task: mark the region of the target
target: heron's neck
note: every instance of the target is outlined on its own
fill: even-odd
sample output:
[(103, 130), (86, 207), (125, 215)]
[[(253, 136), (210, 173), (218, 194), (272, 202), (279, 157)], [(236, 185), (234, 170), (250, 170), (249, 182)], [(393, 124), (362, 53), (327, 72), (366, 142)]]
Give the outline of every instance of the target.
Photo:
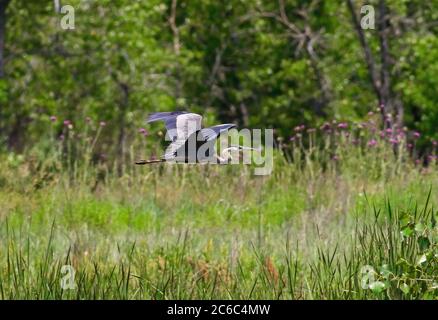
[(217, 159), (219, 164), (227, 164), (234, 159), (232, 157), (229, 151), (233, 148), (226, 148), (221, 152), (220, 157), (218, 154)]

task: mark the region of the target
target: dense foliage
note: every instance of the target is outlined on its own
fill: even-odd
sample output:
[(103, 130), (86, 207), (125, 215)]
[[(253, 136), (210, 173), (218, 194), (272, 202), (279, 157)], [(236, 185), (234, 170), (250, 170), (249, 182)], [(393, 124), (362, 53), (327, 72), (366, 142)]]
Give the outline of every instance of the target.
[[(20, 150), (39, 141), (52, 115), (62, 120), (71, 120), (78, 129), (84, 128), (86, 117), (109, 124), (101, 135), (111, 144), (111, 153), (118, 156), (127, 154), (127, 143), (142, 125), (146, 115), (149, 111), (183, 109), (202, 112), (210, 123), (215, 120), (234, 121), (245, 126), (277, 129), (278, 135), (289, 138), (293, 127), (303, 123), (310, 126), (319, 125), (328, 118), (343, 120), (359, 120), (383, 103), (385, 107), (384, 113), (389, 113), (403, 125), (422, 132), (421, 143), (425, 145), (438, 137), (436, 131), (438, 120), (438, 98), (435, 93), (438, 86), (438, 42), (437, 31), (438, 3), (433, 1), (368, 1), (375, 7), (376, 29), (361, 30), (373, 58), (374, 68), (369, 67), (353, 17), (361, 18), (362, 1), (262, 1), (258, 0), (202, 1), (153, 0), (143, 1), (85, 1), (73, 0), (68, 2), (75, 10), (75, 30), (63, 30), (60, 23), (65, 14), (55, 11), (52, 1), (11, 0), (7, 7), (4, 46), (4, 74), (0, 79), (0, 127), (4, 146)], [(388, 81), (388, 98), (378, 87), (380, 82)], [(61, 120), (56, 131), (61, 136), (63, 128)], [(389, 49), (387, 53), (381, 42), (386, 39)], [(383, 24), (379, 22), (381, 11), (385, 13)], [(378, 76), (373, 83), (372, 68)]]

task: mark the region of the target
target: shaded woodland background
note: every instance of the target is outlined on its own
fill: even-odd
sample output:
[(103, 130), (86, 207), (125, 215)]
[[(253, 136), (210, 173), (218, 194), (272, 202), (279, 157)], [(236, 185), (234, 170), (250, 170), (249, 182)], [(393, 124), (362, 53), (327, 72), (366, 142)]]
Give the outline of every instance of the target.
[[(151, 111), (188, 110), (205, 114), (207, 125), (216, 121), (235, 122), (241, 126), (276, 129), (276, 134), (287, 139), (296, 125), (319, 126), (329, 120), (360, 121), (370, 112), (381, 112), (383, 126), (404, 126), (421, 133), (420, 145), (438, 139), (438, 98), (436, 91), (438, 84), (438, 1), (415, 1), (385, 0), (371, 1), (237, 0), (221, 1), (205, 0), (177, 1), (80, 0), (61, 1), (61, 5), (68, 4), (75, 8), (75, 30), (64, 30), (60, 27), (61, 13), (55, 12), (54, 1), (0, 0), (0, 128), (2, 150), (20, 152), (41, 142), (53, 116), (59, 120), (55, 126), (57, 136), (63, 133), (63, 120), (71, 121), (79, 133), (89, 117), (97, 123), (105, 121), (102, 138), (111, 154), (123, 157), (130, 141), (144, 124), (147, 113)], [(360, 29), (360, 6), (373, 4), (376, 15), (376, 30)]]

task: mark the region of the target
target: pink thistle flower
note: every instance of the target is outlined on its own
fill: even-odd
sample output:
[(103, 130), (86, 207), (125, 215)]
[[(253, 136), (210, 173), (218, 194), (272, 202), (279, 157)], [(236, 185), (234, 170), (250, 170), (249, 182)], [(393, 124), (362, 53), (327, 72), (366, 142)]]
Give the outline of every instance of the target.
[(51, 116), (50, 117), (50, 121), (52, 122), (56, 122), (57, 121), (57, 117), (53, 115)]
[(433, 142), (432, 140), (432, 144), (435, 148), (438, 144), (438, 142), (434, 140)]
[(63, 122), (64, 126), (69, 126), (71, 123), (71, 121), (69, 120), (64, 120)]
[(377, 145), (377, 141), (374, 139), (370, 139), (372, 140), (368, 141), (367, 145), (369, 146), (367, 147), (373, 147)]
[(391, 144), (396, 145), (400, 142), (395, 138), (392, 138), (389, 140)]
[(106, 122), (105, 121), (101, 121), (100, 124), (101, 127), (105, 127), (106, 126)]
[(338, 128), (343, 129), (344, 129), (348, 128), (348, 124), (344, 122), (342, 122), (338, 124)]
[(326, 122), (319, 128), (324, 131), (329, 131), (331, 128), (330, 124), (327, 122)]
[(410, 143), (407, 145), (408, 149), (412, 149), (413, 148), (413, 144), (411, 143)]
[(148, 134), (148, 132), (145, 128), (141, 128), (137, 131), (139, 131), (139, 133), (145, 136), (149, 135)]
[(417, 131), (413, 133), (413, 137), (416, 139), (420, 138), (421, 134)]
[(371, 111), (369, 112), (368, 113), (369, 118), (370, 117), (374, 115), (374, 113), (375, 112)]
[(65, 137), (62, 133), (59, 137), (59, 140), (62, 141), (66, 138)]

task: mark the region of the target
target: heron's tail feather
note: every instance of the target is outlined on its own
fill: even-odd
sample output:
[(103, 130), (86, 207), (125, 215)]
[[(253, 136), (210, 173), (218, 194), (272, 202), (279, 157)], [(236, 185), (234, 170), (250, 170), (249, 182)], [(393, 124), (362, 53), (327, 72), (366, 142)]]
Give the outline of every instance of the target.
[(138, 165), (143, 165), (157, 163), (164, 162), (167, 160), (163, 159), (156, 159), (152, 160), (139, 160), (134, 163)]

